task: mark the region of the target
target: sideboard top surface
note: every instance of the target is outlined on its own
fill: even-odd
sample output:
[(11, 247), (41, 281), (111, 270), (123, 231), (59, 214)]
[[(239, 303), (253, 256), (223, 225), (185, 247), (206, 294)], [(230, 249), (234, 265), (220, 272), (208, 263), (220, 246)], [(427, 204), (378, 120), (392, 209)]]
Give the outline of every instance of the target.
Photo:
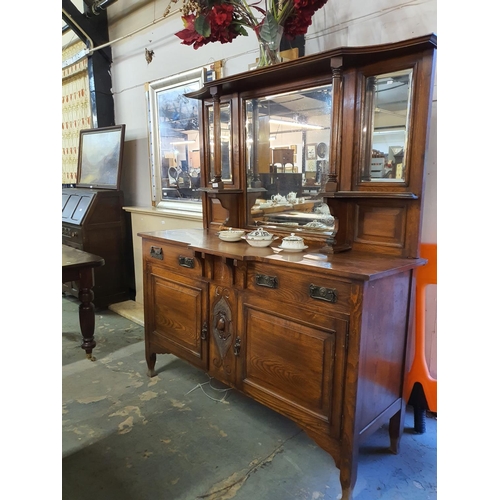
[(191, 229), (189, 230), (171, 230), (137, 233), (140, 237), (155, 241), (161, 244), (184, 244), (187, 249), (204, 254), (214, 255), (239, 261), (257, 261), (279, 266), (285, 266), (306, 271), (312, 268), (339, 277), (357, 280), (367, 281), (379, 279), (390, 275), (414, 269), (425, 264), (427, 260), (419, 258), (405, 258), (371, 254), (367, 252), (351, 251), (343, 253), (334, 254), (326, 247), (320, 244), (310, 244), (305, 252), (300, 253), (276, 252), (279, 240), (269, 247), (261, 248), (252, 247), (243, 240), (239, 242), (225, 242), (220, 240), (217, 235), (206, 229)]

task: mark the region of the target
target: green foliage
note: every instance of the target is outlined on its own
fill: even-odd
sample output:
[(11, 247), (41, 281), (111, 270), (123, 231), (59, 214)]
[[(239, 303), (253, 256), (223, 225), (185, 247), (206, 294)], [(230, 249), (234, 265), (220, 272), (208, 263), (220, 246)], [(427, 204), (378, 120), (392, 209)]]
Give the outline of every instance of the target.
[(235, 26), (235, 31), (240, 35), (244, 36), (248, 36), (248, 33), (243, 25), (239, 24)]
[(194, 25), (195, 31), (201, 35), (205, 38), (209, 37), (211, 33), (211, 29), (210, 24), (208, 20), (208, 15), (207, 17), (200, 15), (195, 20)]
[(279, 27), (278, 23), (274, 16), (268, 11), (266, 15), (260, 28), (259, 35), (262, 40), (268, 43), (273, 43), (278, 35)]

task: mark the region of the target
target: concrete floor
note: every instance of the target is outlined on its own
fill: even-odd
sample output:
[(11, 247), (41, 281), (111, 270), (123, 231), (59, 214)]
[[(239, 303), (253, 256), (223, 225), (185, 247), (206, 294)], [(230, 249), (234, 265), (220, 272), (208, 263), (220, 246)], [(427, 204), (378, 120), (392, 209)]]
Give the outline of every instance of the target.
[[(316, 445), (290, 420), (209, 378), (205, 373), (170, 355), (158, 355), (157, 366), (158, 376), (150, 380), (146, 375), (142, 326), (110, 310), (97, 311), (95, 361), (87, 360), (80, 344), (77, 299), (63, 296), (62, 303), (62, 365), (62, 500), (229, 500), (332, 500), (340, 498), (339, 472), (330, 456)], [(428, 414), (425, 434), (413, 433), (413, 415), (409, 407), (399, 456), (388, 452), (389, 439), (386, 426), (375, 433), (360, 451), (358, 477), (354, 493), (355, 500), (420, 500), (437, 498), (436, 457), (436, 419)]]

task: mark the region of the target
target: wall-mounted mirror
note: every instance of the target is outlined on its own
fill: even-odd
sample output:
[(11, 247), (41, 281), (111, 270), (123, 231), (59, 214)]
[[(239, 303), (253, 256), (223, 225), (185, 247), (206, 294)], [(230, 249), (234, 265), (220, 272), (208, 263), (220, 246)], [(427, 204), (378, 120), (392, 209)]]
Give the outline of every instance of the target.
[(361, 177), (361, 182), (404, 182), (407, 178), (407, 144), (409, 132), (409, 122), (412, 86), (412, 69), (405, 70), (372, 76), (366, 78), (364, 115), (363, 120), (363, 147)]
[(333, 220), (327, 206), (319, 195), (323, 190), (328, 177), (331, 133), (332, 107), (332, 85), (328, 84), (316, 87), (248, 100), (244, 102), (245, 117), (247, 192), (247, 221), (249, 225), (279, 226), (290, 227), (296, 230), (333, 232)]

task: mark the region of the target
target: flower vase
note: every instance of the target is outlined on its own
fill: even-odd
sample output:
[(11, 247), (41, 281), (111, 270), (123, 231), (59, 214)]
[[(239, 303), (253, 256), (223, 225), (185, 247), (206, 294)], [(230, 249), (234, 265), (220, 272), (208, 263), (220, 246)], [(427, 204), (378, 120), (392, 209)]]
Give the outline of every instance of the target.
[(269, 66), (282, 62), (280, 54), (280, 45), (283, 32), (283, 26), (278, 26), (277, 32), (271, 37), (265, 37), (261, 34), (257, 33), (257, 38), (259, 45), (259, 59), (257, 64), (257, 68)]

